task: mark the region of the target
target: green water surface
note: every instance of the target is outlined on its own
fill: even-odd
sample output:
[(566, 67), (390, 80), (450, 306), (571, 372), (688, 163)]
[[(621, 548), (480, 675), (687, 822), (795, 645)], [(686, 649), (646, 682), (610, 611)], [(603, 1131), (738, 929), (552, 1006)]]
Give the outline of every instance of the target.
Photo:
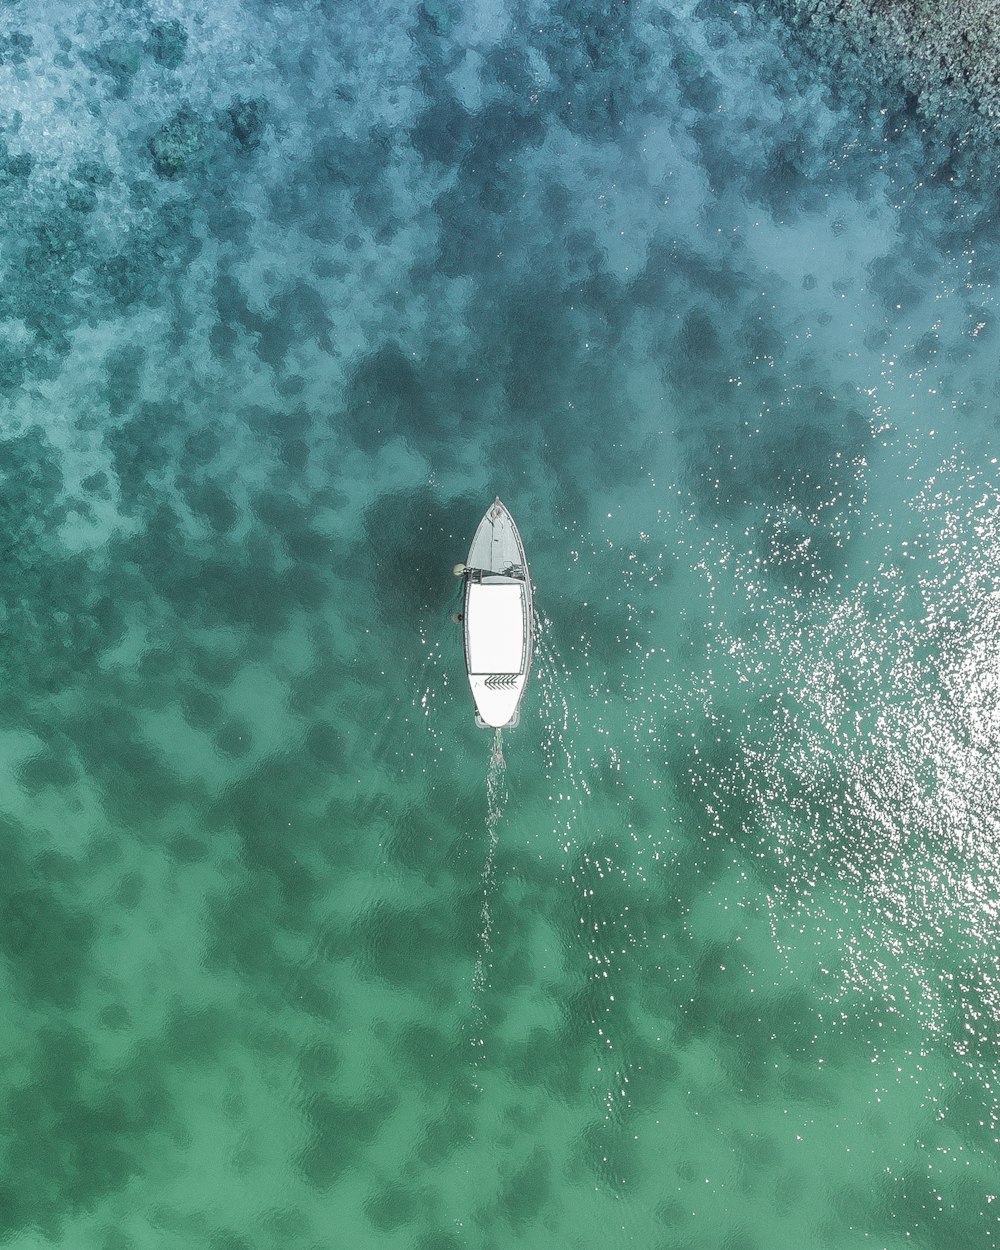
[[(868, 1250), (964, 1250), (996, 1241), (1000, 892), (1000, 499), (997, 466), (997, 157), (932, 126), (855, 58), (830, 67), (758, 5), (713, 3), (237, 3), (29, 4), (6, 5), (0, 35), (0, 813), (6, 850), (0, 880), (0, 1244), (13, 1250)], [(521, 526), (535, 588), (539, 638), (520, 726), (496, 739), (475, 728), (455, 626), (452, 568), (498, 492)]]

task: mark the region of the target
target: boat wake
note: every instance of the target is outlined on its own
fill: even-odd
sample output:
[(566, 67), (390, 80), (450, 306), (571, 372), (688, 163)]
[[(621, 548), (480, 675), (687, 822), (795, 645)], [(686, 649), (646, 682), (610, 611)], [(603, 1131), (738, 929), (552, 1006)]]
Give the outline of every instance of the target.
[[(498, 827), (507, 802), (506, 763), (503, 751), (502, 729), (496, 728), (494, 734), (487, 774), (487, 805), (486, 828), (488, 841), (486, 859), (481, 876), (482, 902), (480, 917), (479, 951), (473, 975), (473, 995), (478, 1016), (482, 1019), (481, 999), (489, 984), (492, 926), (492, 901), (495, 891), (495, 855), (498, 842)], [(482, 1046), (484, 1040), (480, 1037), (475, 1044)]]

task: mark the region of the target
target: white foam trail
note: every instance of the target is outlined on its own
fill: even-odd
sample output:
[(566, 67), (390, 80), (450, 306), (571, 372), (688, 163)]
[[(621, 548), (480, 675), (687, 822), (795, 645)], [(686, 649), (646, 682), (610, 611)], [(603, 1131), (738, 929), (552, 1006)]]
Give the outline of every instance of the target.
[(480, 948), (473, 975), (473, 990), (477, 1000), (487, 988), (490, 965), (488, 961), (491, 954), (492, 915), (491, 902), (495, 888), (495, 854), (498, 843), (497, 829), (507, 801), (506, 764), (503, 752), (502, 729), (496, 728), (494, 735), (487, 775), (487, 808), (486, 827), (488, 839), (487, 854), (481, 878), (482, 894)]

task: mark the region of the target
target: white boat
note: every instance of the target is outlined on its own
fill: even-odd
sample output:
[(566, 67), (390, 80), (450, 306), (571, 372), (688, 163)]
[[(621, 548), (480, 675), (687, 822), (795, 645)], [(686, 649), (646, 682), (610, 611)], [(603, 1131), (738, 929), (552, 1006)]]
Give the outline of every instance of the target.
[(522, 541), (511, 514), (497, 496), (479, 524), (462, 573), (465, 582), (462, 620), (466, 668), (476, 710), (476, 723), (481, 727), (512, 727), (518, 724), (520, 703), (528, 677), (533, 651), (533, 622), (532, 589)]

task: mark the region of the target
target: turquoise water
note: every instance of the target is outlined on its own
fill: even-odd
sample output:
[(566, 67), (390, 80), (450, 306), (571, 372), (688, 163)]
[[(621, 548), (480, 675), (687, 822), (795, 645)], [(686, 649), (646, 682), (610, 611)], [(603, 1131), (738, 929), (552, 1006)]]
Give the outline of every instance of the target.
[[(997, 1242), (1000, 746), (996, 155), (950, 144), (856, 64), (830, 72), (760, 7), (740, 4), (274, 4), (8, 4), (0, 34), (0, 333), (3, 698), (0, 704), (2, 1107), (0, 1242), (14, 1250), (615, 1247), (661, 1250), (958, 1249)], [(452, 568), (496, 492), (519, 520), (535, 584), (540, 638), (520, 727), (496, 740), (475, 728), (454, 626)]]

